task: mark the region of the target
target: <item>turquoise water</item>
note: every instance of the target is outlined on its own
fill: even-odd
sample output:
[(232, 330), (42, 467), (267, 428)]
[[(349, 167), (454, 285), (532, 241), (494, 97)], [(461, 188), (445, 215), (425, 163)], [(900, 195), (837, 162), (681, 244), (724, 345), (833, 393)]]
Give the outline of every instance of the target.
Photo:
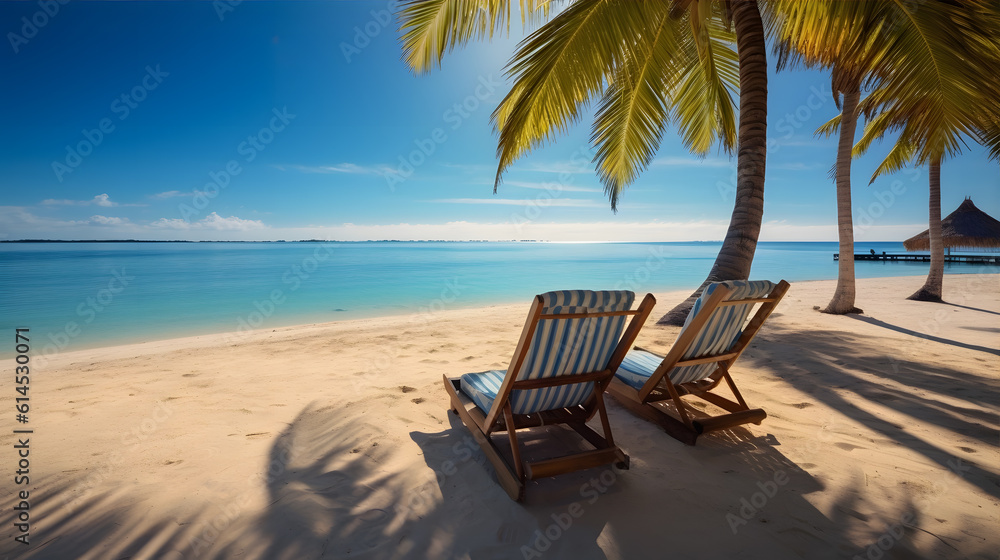
[[(608, 243), (604, 244), (383, 242), (361, 243), (315, 243), (98, 243), (0, 244), (0, 332), (12, 333), (16, 327), (30, 327), (35, 343), (66, 350), (194, 335), (395, 314), (418, 313), (491, 304), (528, 301), (532, 295), (554, 289), (630, 289), (637, 292), (694, 289), (707, 276), (721, 243)], [(837, 263), (832, 259), (837, 243), (759, 243), (751, 277), (795, 281), (837, 278)], [(925, 263), (856, 263), (857, 277), (924, 275), (928, 271)], [(903, 252), (902, 243), (858, 243), (857, 252)], [(996, 272), (995, 267), (948, 264), (947, 273)], [(0, 355), (11, 356), (14, 342), (0, 346)]]

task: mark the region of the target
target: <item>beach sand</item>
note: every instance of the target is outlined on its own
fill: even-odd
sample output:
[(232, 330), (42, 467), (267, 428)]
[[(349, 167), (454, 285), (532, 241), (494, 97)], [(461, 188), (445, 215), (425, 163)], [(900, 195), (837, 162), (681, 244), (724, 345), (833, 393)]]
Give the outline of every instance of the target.
[[(768, 411), (764, 423), (703, 436), (695, 447), (686, 446), (610, 401), (608, 407), (616, 441), (631, 457), (631, 470), (601, 468), (528, 483), (524, 504), (513, 503), (495, 482), (494, 471), (448, 406), (440, 376), (507, 367), (530, 304), (485, 307), (162, 341), (60, 354), (32, 373), (30, 388), (30, 484), (12, 485), (17, 463), (13, 388), (8, 374), (0, 400), (6, 428), (0, 438), (2, 557), (107, 559), (176, 558), (306, 559), (313, 558), (872, 558), (998, 558), (1000, 541), (1000, 275), (950, 275), (945, 278), (946, 305), (906, 301), (924, 277), (858, 279), (858, 304), (864, 316), (829, 316), (813, 309), (830, 301), (835, 281), (793, 283), (787, 296), (733, 371), (747, 401)], [(688, 292), (657, 293), (658, 305), (637, 344), (666, 351), (679, 329), (656, 327), (653, 322)], [(16, 491), (29, 491), (30, 546), (15, 542)]]

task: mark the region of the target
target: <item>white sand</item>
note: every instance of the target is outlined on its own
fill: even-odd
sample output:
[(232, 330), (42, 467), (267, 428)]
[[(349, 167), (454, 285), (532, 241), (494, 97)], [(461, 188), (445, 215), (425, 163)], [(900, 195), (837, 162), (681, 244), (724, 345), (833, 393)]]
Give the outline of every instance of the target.
[[(13, 387), (8, 374), (0, 400), (6, 428), (0, 437), (2, 557), (110, 559), (133, 558), (573, 558), (998, 558), (1000, 524), (1000, 275), (946, 276), (946, 305), (906, 301), (923, 277), (858, 280), (858, 303), (865, 316), (829, 316), (812, 309), (828, 302), (835, 282), (797, 282), (733, 372), (748, 401), (769, 413), (763, 424), (704, 436), (691, 448), (608, 401), (616, 440), (632, 458), (631, 470), (598, 469), (529, 483), (525, 504), (513, 503), (497, 485), (492, 468), (448, 407), (440, 376), (507, 366), (529, 304), (442, 311), (431, 316), (382, 318), (258, 331), (242, 336), (218, 335), (65, 353), (31, 376), (30, 485), (12, 485), (16, 465)], [(679, 330), (651, 324), (687, 293), (664, 293), (638, 342), (646, 348), (666, 350)], [(30, 491), (30, 546), (14, 542), (15, 491)]]

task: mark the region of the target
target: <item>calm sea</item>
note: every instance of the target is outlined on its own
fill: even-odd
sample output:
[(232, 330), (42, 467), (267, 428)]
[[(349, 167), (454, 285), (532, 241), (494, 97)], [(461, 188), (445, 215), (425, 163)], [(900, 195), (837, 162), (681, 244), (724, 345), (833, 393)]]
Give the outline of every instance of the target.
[[(35, 348), (68, 350), (202, 334), (396, 314), (429, 313), (440, 310), (512, 302), (527, 303), (532, 295), (554, 289), (630, 289), (637, 292), (693, 289), (707, 276), (721, 243), (460, 243), (426, 242), (316, 243), (134, 243), (0, 244), (0, 334), (2, 356), (12, 356), (14, 328), (29, 327)], [(837, 278), (836, 243), (760, 243), (751, 278), (796, 281)], [(927, 263), (856, 263), (857, 277), (924, 275)], [(858, 243), (857, 252), (903, 252), (901, 243)], [(984, 266), (948, 264), (947, 273), (986, 272)]]

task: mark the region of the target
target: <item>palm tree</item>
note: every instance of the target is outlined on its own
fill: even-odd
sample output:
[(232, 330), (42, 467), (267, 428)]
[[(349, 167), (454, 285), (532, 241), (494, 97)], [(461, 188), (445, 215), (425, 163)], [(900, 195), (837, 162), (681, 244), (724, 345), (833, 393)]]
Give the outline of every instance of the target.
[[(492, 115), (499, 137), (495, 192), (505, 172), (516, 159), (560, 134), (577, 121), (584, 105), (601, 96), (591, 138), (597, 148), (597, 171), (614, 210), (621, 193), (649, 165), (668, 122), (675, 121), (686, 147), (702, 155), (718, 142), (730, 153), (736, 147), (737, 161), (736, 203), (724, 243), (703, 287), (710, 281), (748, 277), (762, 221), (766, 155), (767, 75), (763, 22), (756, 0), (676, 0), (670, 1), (580, 0), (573, 2), (520, 43), (507, 68), (514, 81), (510, 92)], [(425, 72), (439, 64), (445, 52), (469, 40), (490, 37), (510, 20), (510, 0), (409, 0), (400, 10), (404, 59), (416, 72)], [(521, 0), (521, 16), (536, 20), (548, 18), (545, 1)], [(731, 93), (739, 82), (740, 106), (738, 141)], [(661, 320), (686, 315), (699, 291)]]
[(851, 182), (852, 149), (856, 130), (861, 87), (864, 82), (870, 81), (876, 46), (875, 41), (883, 31), (885, 21), (879, 19), (870, 2), (833, 3), (829, 2), (776, 2), (775, 11), (777, 15), (774, 27), (778, 40), (776, 47), (779, 57), (777, 66), (779, 70), (791, 64), (802, 64), (808, 67), (827, 67), (832, 69), (832, 93), (836, 106), (841, 109), (837, 155), (833, 173), (836, 183), (839, 245), (838, 280), (834, 294), (823, 312), (836, 314), (863, 313), (855, 304), (856, 293), (854, 263), (854, 245)]
[[(901, 1), (874, 1), (840, 2), (833, 0), (802, 2), (777, 0), (779, 53), (790, 60), (834, 68), (834, 93), (845, 92), (843, 113), (820, 128), (818, 132), (830, 134), (840, 126), (837, 165), (838, 219), (841, 258), (837, 289), (825, 312), (839, 313), (860, 312), (854, 306), (853, 233), (850, 206), (850, 144), (853, 140), (858, 108), (863, 108), (869, 123), (853, 154), (865, 152), (872, 140), (890, 131), (903, 129), (898, 143), (872, 177), (872, 183), (879, 174), (896, 170), (913, 158), (919, 163), (929, 163), (931, 179), (930, 221), (932, 256), (928, 285), (912, 297), (940, 300), (943, 257), (940, 235), (940, 159), (957, 151), (957, 136), (974, 134), (978, 121), (980, 138), (988, 138), (991, 122), (983, 108), (992, 106), (986, 92), (997, 91), (987, 81), (1000, 70), (995, 64), (997, 47), (990, 30), (997, 28), (996, 10), (986, 2), (972, 1), (961, 4), (939, 0), (916, 3)], [(857, 104), (861, 84), (877, 88), (873, 94)], [(994, 135), (995, 149), (1000, 142)]]
[(838, 280), (833, 297), (822, 312), (837, 314), (864, 313), (855, 306), (856, 288), (855, 284), (853, 218), (852, 213), (851, 173), (852, 151), (858, 115), (857, 110), (860, 94), (860, 83), (856, 80), (846, 82), (846, 87), (835, 87), (833, 91), (839, 109), (841, 105), (839, 95), (843, 93), (842, 121), (838, 143), (835, 174), (838, 212), (838, 237), (839, 243)]
[(887, 68), (878, 73), (878, 87), (859, 104), (868, 121), (863, 136), (854, 149), (855, 156), (867, 151), (873, 141), (891, 133), (900, 132), (897, 141), (872, 176), (870, 184), (881, 174), (894, 172), (908, 164), (929, 165), (929, 229), (931, 260), (927, 279), (923, 287), (907, 299), (942, 302), (944, 251), (941, 236), (940, 192), (940, 173), (942, 161), (959, 153), (966, 137), (988, 142), (990, 116), (1000, 114), (995, 94), (1000, 86), (1000, 47), (995, 38), (996, 29), (1000, 29), (1000, 8), (988, 1), (972, 0), (959, 4), (944, 0), (917, 4), (899, 3), (896, 24), (891, 30), (898, 34), (889, 44), (892, 49)]

